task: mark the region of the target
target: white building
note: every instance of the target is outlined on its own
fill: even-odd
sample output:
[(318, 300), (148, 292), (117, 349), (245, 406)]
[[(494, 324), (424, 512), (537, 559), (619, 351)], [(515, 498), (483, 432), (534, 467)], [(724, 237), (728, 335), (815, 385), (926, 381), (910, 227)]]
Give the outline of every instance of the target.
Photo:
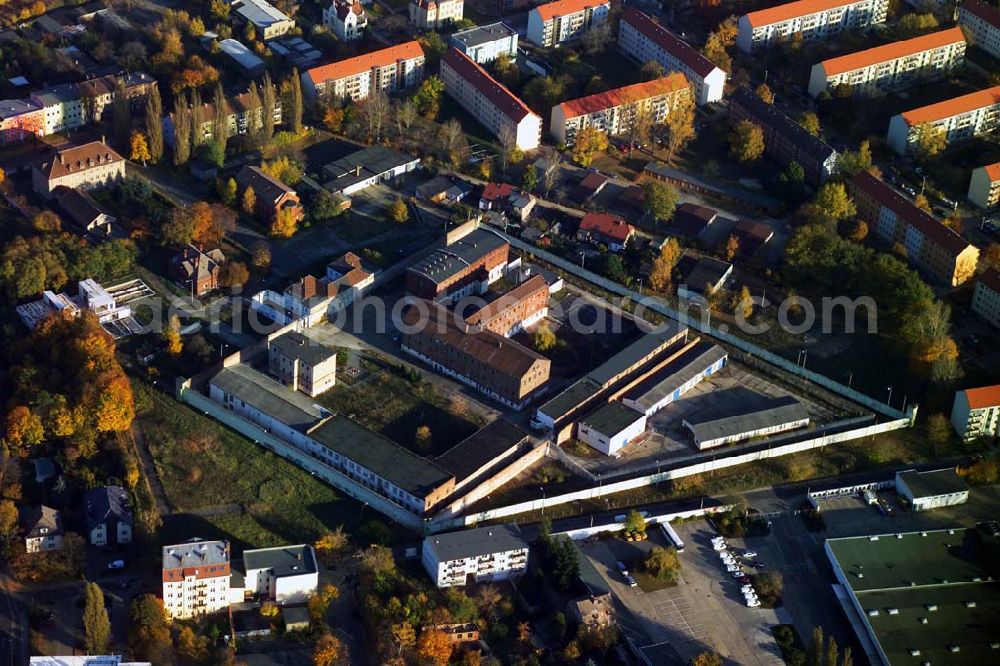
[(972, 171), (967, 197), (969, 201), (985, 211), (1000, 205), (1000, 162), (992, 164), (978, 167)]
[(425, 569), (439, 588), (465, 585), (470, 575), (476, 582), (506, 579), (526, 571), (529, 545), (520, 534), (519, 528), (514, 524), (485, 527), (429, 536), (424, 539), (422, 550), (422, 562)]
[(230, 550), (228, 541), (203, 541), (195, 540), (179, 544), (163, 546), (162, 551), (162, 592), (164, 608), (171, 619), (187, 619), (214, 613), (228, 608), (230, 601)]
[(518, 33), (504, 23), (498, 22), (454, 33), (451, 37), (451, 45), (459, 50), (475, 62), (480, 64), (484, 64), (494, 61), (501, 55), (505, 55), (513, 62), (517, 56)]
[(235, 5), (235, 11), (243, 20), (254, 25), (258, 38), (265, 41), (279, 37), (291, 31), (295, 26), (294, 20), (264, 0), (239, 0)]
[(654, 414), (682, 396), (704, 379), (712, 376), (726, 365), (728, 356), (724, 349), (709, 342), (693, 341), (664, 365), (624, 392), (620, 397), (622, 403), (650, 417)]
[(811, 421), (804, 405), (793, 397), (787, 396), (763, 401), (751, 408), (729, 415), (704, 417), (695, 415), (684, 419), (681, 424), (691, 432), (695, 445), (701, 450), (720, 446), (726, 444), (742, 442), (754, 438), (776, 434), (807, 426)]
[(684, 74), (676, 71), (665, 76), (651, 81), (642, 82), (577, 99), (563, 102), (551, 108), (550, 131), (556, 142), (570, 146), (575, 142), (576, 133), (586, 127), (591, 127), (612, 136), (624, 134), (629, 131), (638, 116), (643, 113), (655, 124), (662, 123), (673, 108), (683, 101), (691, 97), (691, 86)]
[(131, 543), (133, 520), (128, 495), (122, 486), (102, 486), (87, 491), (83, 497), (86, 531), (89, 544), (97, 547), (126, 545)]
[(530, 110), (526, 104), (505, 87), (490, 76), (481, 66), (457, 49), (451, 47), (441, 59), (441, 76), (446, 92), (474, 117), (495, 135), (501, 138), (503, 133), (511, 133), (514, 145), (523, 152), (539, 147), (542, 125), (542, 119)]
[(30, 656), (29, 666), (152, 666), (150, 662), (123, 661), (122, 655), (76, 655), (74, 656)]
[(44, 135), (55, 133), (77, 128), (83, 125), (85, 120), (82, 99), (78, 87), (73, 84), (62, 84), (31, 94), (31, 101), (44, 109)]
[(973, 311), (993, 326), (1000, 328), (1000, 271), (991, 267), (977, 277), (971, 307)]
[(94, 314), (102, 325), (131, 317), (131, 308), (126, 304), (119, 305), (111, 294), (92, 279), (87, 279), (78, 283), (78, 292), (76, 298), (66, 293), (55, 293), (46, 289), (40, 300), (31, 302), (17, 306), (16, 310), (23, 322), (29, 329), (33, 329), (42, 321), (55, 312), (63, 313), (71, 317), (78, 317), (83, 310), (88, 310)]
[(58, 187), (63, 186), (73, 189), (92, 189), (113, 184), (125, 179), (125, 159), (102, 141), (93, 141), (82, 145), (58, 150), (44, 162), (32, 169), (32, 179), (33, 189), (45, 198), (53, 198)]
[(367, 15), (360, 0), (333, 0), (331, 5), (323, 9), (323, 22), (341, 41), (353, 41), (362, 37), (368, 24)]
[(566, 42), (579, 38), (587, 31), (603, 23), (608, 19), (610, 8), (609, 0), (557, 0), (536, 7), (530, 10), (528, 16), (527, 39), (535, 44), (544, 47), (556, 47)]
[(619, 451), (642, 435), (646, 428), (646, 415), (618, 401), (611, 401), (580, 420), (578, 426), (577, 439), (608, 456), (619, 456)]
[(318, 590), (318, 567), (314, 551), (311, 545), (301, 544), (280, 547), (243, 551), (243, 558), (245, 573), (245, 587), (246, 591), (275, 602), (280, 605), (303, 603)]
[(750, 13), (738, 17), (737, 47), (748, 54), (755, 49), (767, 47), (780, 40), (788, 40), (797, 35), (806, 41), (824, 40), (850, 29), (858, 29), (885, 22), (887, 18), (889, 0), (799, 0)]
[(967, 441), (981, 437), (991, 437), (1000, 436), (1000, 385), (989, 386), (967, 389), (956, 392), (951, 415), (951, 422), (956, 432), (962, 439)]
[(855, 94), (866, 95), (878, 91), (886, 91), (902, 88), (927, 79), (945, 75), (963, 64), (966, 47), (965, 36), (960, 28), (956, 27), (826, 60), (812, 66), (808, 92), (815, 97), (838, 86), (849, 86)]
[(1000, 126), (1000, 85), (955, 98), (908, 111), (893, 117), (890, 121), (887, 138), (888, 145), (901, 155), (916, 149), (920, 128), (924, 124), (944, 133), (948, 145), (993, 131)]
[(61, 513), (57, 510), (43, 505), (36, 506), (22, 506), (20, 513), (20, 524), (25, 543), (25, 552), (30, 553), (47, 552), (62, 549), (64, 533)]
[(969, 487), (959, 476), (954, 468), (937, 470), (920, 472), (913, 470), (897, 472), (895, 478), (895, 485), (897, 493), (908, 500), (913, 511), (923, 511), (938, 508), (963, 504), (968, 501)]
[(958, 16), (958, 24), (967, 31), (970, 43), (982, 49), (994, 57), (1000, 59), (1000, 10), (979, 0), (966, 0), (959, 9)]
[(337, 356), (335, 350), (325, 346), (295, 331), (290, 331), (268, 341), (269, 372), (281, 383), (293, 390), (298, 390), (313, 398), (333, 387), (336, 381)]
[(303, 94), (311, 99), (330, 100), (350, 99), (358, 102), (379, 91), (390, 94), (418, 85), (423, 79), (425, 58), (419, 42), (414, 40), (369, 53), (309, 69), (301, 75)]
[(618, 43), (619, 49), (639, 63), (656, 61), (668, 71), (680, 71), (693, 84), (695, 91), (695, 102), (700, 105), (721, 101), (727, 76), (725, 71), (715, 65), (699, 52), (644, 13), (633, 7), (625, 7), (619, 24)]
[(464, 0), (411, 0), (409, 4), (409, 15), (411, 23), (420, 30), (437, 30), (462, 20), (464, 13)]

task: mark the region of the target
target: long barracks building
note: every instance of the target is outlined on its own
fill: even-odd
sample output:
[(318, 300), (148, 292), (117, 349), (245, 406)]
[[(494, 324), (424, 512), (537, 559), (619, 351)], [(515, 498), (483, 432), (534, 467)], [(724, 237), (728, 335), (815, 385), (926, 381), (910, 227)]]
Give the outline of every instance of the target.
[(303, 93), (311, 99), (338, 100), (348, 98), (354, 101), (362, 100), (377, 92), (392, 94), (419, 84), (423, 80), (425, 59), (423, 51), (418, 41), (414, 40), (372, 52), (310, 69), (301, 75)]
[(737, 46), (744, 52), (749, 53), (758, 48), (765, 48), (782, 40), (789, 40), (798, 35), (805, 41), (819, 41), (835, 36), (846, 30), (861, 28), (886, 22), (890, 0), (799, 0), (794, 2), (752, 12), (739, 17), (738, 26)]

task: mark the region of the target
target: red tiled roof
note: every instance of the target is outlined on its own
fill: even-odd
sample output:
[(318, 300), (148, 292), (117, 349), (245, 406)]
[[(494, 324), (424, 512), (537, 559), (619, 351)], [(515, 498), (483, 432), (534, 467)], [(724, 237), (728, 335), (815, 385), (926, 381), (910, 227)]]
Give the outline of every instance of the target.
[(485, 96), (503, 113), (514, 122), (519, 122), (529, 115), (534, 115), (525, 103), (504, 86), (491, 77), (482, 67), (456, 48), (452, 47), (443, 55), (441, 63), (448, 66)]
[(993, 385), (964, 390), (970, 409), (981, 409), (1000, 405), (1000, 385)]
[(313, 68), (308, 70), (307, 74), (315, 85), (359, 74), (372, 69), (389, 66), (401, 60), (408, 60), (425, 56), (418, 40), (414, 40), (387, 48)]
[(548, 286), (543, 277), (537, 274), (505, 293), (498, 298), (467, 317), (465, 322), (471, 326), (479, 326), (487, 324), (518, 304), (532, 297), (539, 292), (543, 291), (548, 292)]
[(541, 5), (535, 8), (543, 22), (547, 21), (554, 18), (573, 14), (583, 11), (588, 8), (596, 8), (596, 7), (609, 4), (609, 0), (556, 0), (556, 1)]
[(821, 63), (825, 72), (828, 77), (864, 68), (876, 64), (894, 60), (965, 41), (965, 36), (960, 28), (956, 27), (896, 42), (826, 60)]
[(1000, 104), (1000, 86), (995, 86), (990, 88), (908, 111), (901, 114), (903, 118), (910, 127), (928, 122), (932, 122), (996, 104)]
[(57, 151), (50, 161), (42, 166), (42, 171), (46, 176), (48, 180), (59, 178), (74, 173), (83, 172), (96, 167), (122, 161), (124, 158), (107, 145), (99, 141), (94, 141), (86, 144)]
[(997, 163), (986, 165), (982, 167), (985, 171), (988, 178), (992, 182), (1000, 181), (1000, 162)]
[(564, 102), (560, 104), (564, 114), (565, 118), (569, 119), (602, 111), (611, 108), (662, 95), (673, 93), (691, 87), (687, 79), (681, 72), (673, 72), (665, 76), (651, 81), (639, 83)]
[(755, 28), (785, 21), (791, 19), (810, 15), (839, 7), (848, 6), (856, 3), (860, 0), (800, 0), (753, 12), (749, 12), (746, 16), (751, 26)]
[(967, 0), (962, 4), (962, 8), (981, 20), (997, 28), (1000, 28), (1000, 10), (992, 6), (978, 0)]
[(591, 232), (595, 232), (623, 243), (634, 233), (633, 227), (616, 215), (604, 213), (587, 213), (583, 218), (580, 224), (580, 230)]
[(685, 42), (658, 23), (650, 16), (633, 7), (626, 7), (622, 15), (622, 22), (629, 24), (646, 37), (671, 54), (700, 76), (704, 77), (710, 74), (717, 66)]
[(495, 201), (508, 198), (516, 189), (514, 185), (506, 183), (496, 183), (490, 182), (485, 187), (481, 199), (489, 201)]

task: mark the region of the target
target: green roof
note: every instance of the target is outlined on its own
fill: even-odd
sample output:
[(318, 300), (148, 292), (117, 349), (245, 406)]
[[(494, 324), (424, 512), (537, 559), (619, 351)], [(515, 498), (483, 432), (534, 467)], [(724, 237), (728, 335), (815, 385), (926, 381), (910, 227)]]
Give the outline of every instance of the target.
[(913, 470), (897, 473), (897, 480), (902, 480), (915, 499), (934, 497), (969, 491), (968, 485), (959, 476), (954, 468), (920, 472)]

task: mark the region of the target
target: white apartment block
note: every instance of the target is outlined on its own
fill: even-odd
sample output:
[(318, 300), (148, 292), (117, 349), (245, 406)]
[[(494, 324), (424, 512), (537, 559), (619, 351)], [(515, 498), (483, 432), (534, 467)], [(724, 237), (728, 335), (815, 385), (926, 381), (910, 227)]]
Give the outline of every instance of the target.
[(172, 619), (187, 619), (217, 612), (228, 608), (230, 601), (230, 551), (228, 541), (193, 541), (180, 544), (164, 546), (162, 550), (162, 593), (165, 610)]
[(971, 309), (979, 316), (995, 327), (1000, 328), (1000, 271), (991, 267), (985, 271), (977, 278), (972, 298)]
[(942, 76), (963, 64), (966, 47), (965, 36), (960, 28), (956, 27), (826, 60), (812, 66), (808, 92), (815, 97), (838, 86), (850, 86), (854, 93), (862, 95), (902, 88), (926, 79)]
[(588, 30), (599, 25), (608, 19), (611, 3), (607, 0), (557, 0), (536, 7), (530, 10), (528, 17), (527, 37), (530, 42), (543, 47), (556, 47), (566, 42), (579, 38)]
[(890, 0), (799, 0), (793, 2), (739, 16), (738, 23), (737, 47), (748, 54), (757, 48), (765, 48), (781, 40), (787, 40), (798, 34), (806, 41), (825, 40), (846, 30), (861, 28), (886, 22)]
[(496, 136), (508, 130), (512, 132), (515, 146), (523, 151), (535, 149), (540, 145), (542, 118), (530, 110), (525, 103), (489, 75), (481, 66), (457, 49), (451, 47), (442, 58), (440, 72), (447, 93)]
[(506, 579), (526, 571), (529, 547), (528, 543), (521, 535), (518, 527), (512, 524), (485, 527), (429, 536), (424, 539), (422, 550), (422, 562), (426, 570), (439, 588), (465, 585), (471, 575), (476, 582)]
[(409, 15), (411, 23), (417, 28), (423, 30), (434, 30), (445, 27), (452, 23), (462, 20), (464, 13), (464, 0), (412, 0), (409, 4)]
[(489, 24), (454, 33), (451, 37), (450, 44), (459, 50), (475, 62), (481, 64), (492, 62), (502, 55), (506, 55), (513, 62), (517, 56), (518, 32), (501, 22)]
[(368, 24), (367, 16), (360, 0), (333, 0), (331, 5), (323, 9), (323, 23), (342, 41), (353, 41), (361, 38)]
[(981, 209), (988, 210), (1000, 205), (1000, 162), (979, 167), (972, 171), (967, 199)]
[(962, 439), (967, 441), (981, 437), (994, 437), (1000, 435), (1000, 385), (989, 386), (968, 389), (956, 392), (951, 417), (951, 422), (956, 432)]
[(423, 81), (425, 60), (424, 53), (418, 41), (414, 40), (405, 43), (307, 70), (301, 76), (303, 92), (309, 99), (334, 100), (349, 99), (359, 102), (379, 90), (389, 95), (414, 86)]
[(681, 101), (691, 97), (691, 85), (682, 73), (674, 72), (664, 77), (561, 103), (553, 107), (551, 112), (550, 129), (553, 138), (559, 143), (570, 145), (574, 144), (576, 133), (585, 127), (591, 127), (612, 135), (624, 134), (630, 129), (639, 114), (648, 114), (653, 123), (662, 123), (670, 111)]
[(943, 132), (948, 145), (996, 130), (1000, 125), (1000, 85), (952, 99), (911, 110), (895, 116), (890, 121), (887, 138), (888, 145), (901, 155), (915, 149), (920, 125), (929, 125)]
[(699, 105), (720, 101), (723, 96), (727, 73), (715, 65), (699, 52), (644, 13), (632, 7), (626, 7), (619, 24), (618, 45), (620, 50), (641, 64), (655, 60), (668, 71), (680, 71), (694, 85), (695, 101)]
[(245, 573), (245, 591), (275, 602), (280, 605), (304, 603), (318, 590), (318, 566), (312, 545), (301, 544), (271, 548), (243, 551), (243, 558)]
[(958, 24), (967, 31), (970, 43), (982, 49), (994, 57), (1000, 59), (1000, 10), (979, 0), (966, 0), (959, 9), (958, 16)]

